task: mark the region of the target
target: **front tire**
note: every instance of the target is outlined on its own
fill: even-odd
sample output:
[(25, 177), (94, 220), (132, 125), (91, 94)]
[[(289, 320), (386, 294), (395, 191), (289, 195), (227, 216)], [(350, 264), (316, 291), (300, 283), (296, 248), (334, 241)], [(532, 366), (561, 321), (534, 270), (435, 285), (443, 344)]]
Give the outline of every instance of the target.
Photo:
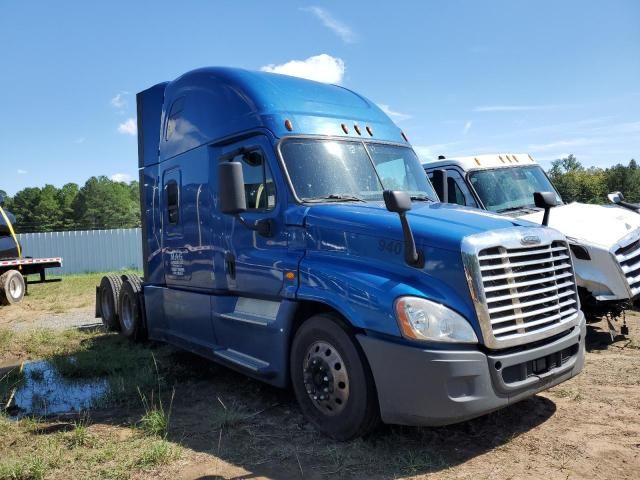
[(0, 304), (5, 305), (13, 305), (21, 302), (26, 292), (26, 285), (25, 280), (21, 273), (17, 270), (8, 270), (0, 276)]
[(318, 314), (304, 322), (296, 334), (293, 342), (290, 359), (292, 385), (302, 412), (316, 428), (325, 434), (337, 440), (343, 441), (362, 436), (373, 430), (379, 421), (379, 410), (373, 378), (363, 353), (359, 349), (353, 335), (349, 333), (337, 316), (332, 314)]

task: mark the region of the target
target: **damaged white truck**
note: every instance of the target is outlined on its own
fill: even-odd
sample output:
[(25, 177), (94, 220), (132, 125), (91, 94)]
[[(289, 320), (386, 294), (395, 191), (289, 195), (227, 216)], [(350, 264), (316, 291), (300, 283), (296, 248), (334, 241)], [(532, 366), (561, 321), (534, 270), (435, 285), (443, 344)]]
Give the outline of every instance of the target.
[(527, 154), (501, 154), (451, 158), (442, 157), (422, 165), (434, 184), (442, 201), (464, 205), (543, 224), (545, 214), (544, 209), (535, 205), (534, 192), (551, 192), (556, 198), (557, 205), (548, 212), (548, 225), (566, 235), (570, 243), (583, 311), (590, 322), (606, 317), (613, 335), (616, 329), (612, 321), (622, 319), (620, 332), (625, 335), (628, 331), (624, 318), (624, 311), (634, 305), (640, 307), (640, 214), (631, 208), (620, 205), (597, 205), (573, 202), (566, 205), (542, 168)]

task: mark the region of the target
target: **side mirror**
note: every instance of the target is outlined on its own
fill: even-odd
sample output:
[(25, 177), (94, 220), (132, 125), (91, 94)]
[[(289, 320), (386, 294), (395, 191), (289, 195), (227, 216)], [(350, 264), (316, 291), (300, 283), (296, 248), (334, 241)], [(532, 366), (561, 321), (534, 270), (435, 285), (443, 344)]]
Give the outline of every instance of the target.
[(260, 235), (268, 237), (273, 236), (275, 224), (272, 219), (262, 219), (258, 220), (254, 223), (248, 223), (240, 214), (246, 211), (246, 201), (242, 166), (240, 162), (223, 162), (218, 165), (218, 187), (220, 202), (220, 210), (225, 214), (234, 215), (244, 226), (253, 231), (257, 231)]
[(218, 165), (218, 186), (220, 202), (220, 208), (223, 213), (233, 215), (240, 214), (246, 210), (246, 202), (244, 186), (244, 182), (242, 166), (240, 162), (223, 162)]
[(607, 197), (609, 201), (615, 204), (619, 204), (625, 200), (624, 196), (621, 192), (617, 191), (608, 194)]
[(434, 170), (432, 182), (435, 190), (441, 202), (448, 203), (448, 175), (446, 170), (442, 169)]
[(626, 201), (624, 196), (621, 192), (617, 191), (618, 192), (612, 192), (607, 195), (608, 199), (613, 203), (617, 205), (635, 212), (640, 214), (640, 204), (636, 204), (630, 203)]
[(403, 191), (397, 191), (385, 190), (383, 194), (385, 205), (388, 211), (395, 213), (403, 214), (412, 208), (411, 199), (408, 193)]
[(0, 194), (0, 207), (3, 207), (5, 204), (5, 200), (4, 196)]
[(551, 192), (534, 192), (534, 202), (537, 207), (544, 209), (544, 213), (542, 225), (548, 226), (549, 217), (550, 209), (558, 204), (557, 198), (555, 193)]
[(387, 190), (383, 192), (383, 196), (387, 210), (399, 215), (403, 232), (404, 242), (404, 259), (407, 264), (416, 268), (422, 268), (424, 265), (424, 257), (416, 248), (416, 243), (406, 216), (406, 212), (412, 208), (410, 195), (407, 192)]

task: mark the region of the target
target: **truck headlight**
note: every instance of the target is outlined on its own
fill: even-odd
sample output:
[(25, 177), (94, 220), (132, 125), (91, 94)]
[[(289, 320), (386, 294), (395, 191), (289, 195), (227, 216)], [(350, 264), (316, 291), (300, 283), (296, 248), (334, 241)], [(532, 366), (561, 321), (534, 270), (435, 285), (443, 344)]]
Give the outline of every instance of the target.
[(441, 342), (464, 343), (477, 343), (478, 339), (472, 327), (466, 319), (452, 310), (440, 304), (418, 297), (407, 296), (398, 298), (395, 303), (395, 311), (399, 326), (403, 336), (408, 339)]

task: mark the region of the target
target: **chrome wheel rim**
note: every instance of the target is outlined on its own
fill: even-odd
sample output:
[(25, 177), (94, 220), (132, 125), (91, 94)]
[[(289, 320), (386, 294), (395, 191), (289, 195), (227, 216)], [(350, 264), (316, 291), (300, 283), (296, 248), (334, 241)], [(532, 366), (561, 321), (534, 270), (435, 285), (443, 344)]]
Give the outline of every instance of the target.
[(308, 395), (314, 406), (325, 415), (332, 416), (336, 415), (343, 411), (347, 404), (349, 397), (349, 378), (345, 363), (335, 348), (326, 341), (319, 341), (312, 344), (306, 352), (303, 363), (303, 374), (305, 387)]
[(111, 320), (113, 318), (112, 311), (111, 303), (108, 298), (109, 294), (106, 288), (103, 288), (101, 294), (101, 311), (103, 319)]
[(131, 331), (133, 326), (133, 306), (131, 300), (128, 296), (125, 296), (124, 301), (122, 307), (124, 308), (120, 314), (124, 329), (127, 331)]
[(9, 293), (10, 294), (12, 298), (19, 298), (23, 293), (23, 288), (22, 284), (17, 277), (15, 277), (10, 279), (8, 287)]

